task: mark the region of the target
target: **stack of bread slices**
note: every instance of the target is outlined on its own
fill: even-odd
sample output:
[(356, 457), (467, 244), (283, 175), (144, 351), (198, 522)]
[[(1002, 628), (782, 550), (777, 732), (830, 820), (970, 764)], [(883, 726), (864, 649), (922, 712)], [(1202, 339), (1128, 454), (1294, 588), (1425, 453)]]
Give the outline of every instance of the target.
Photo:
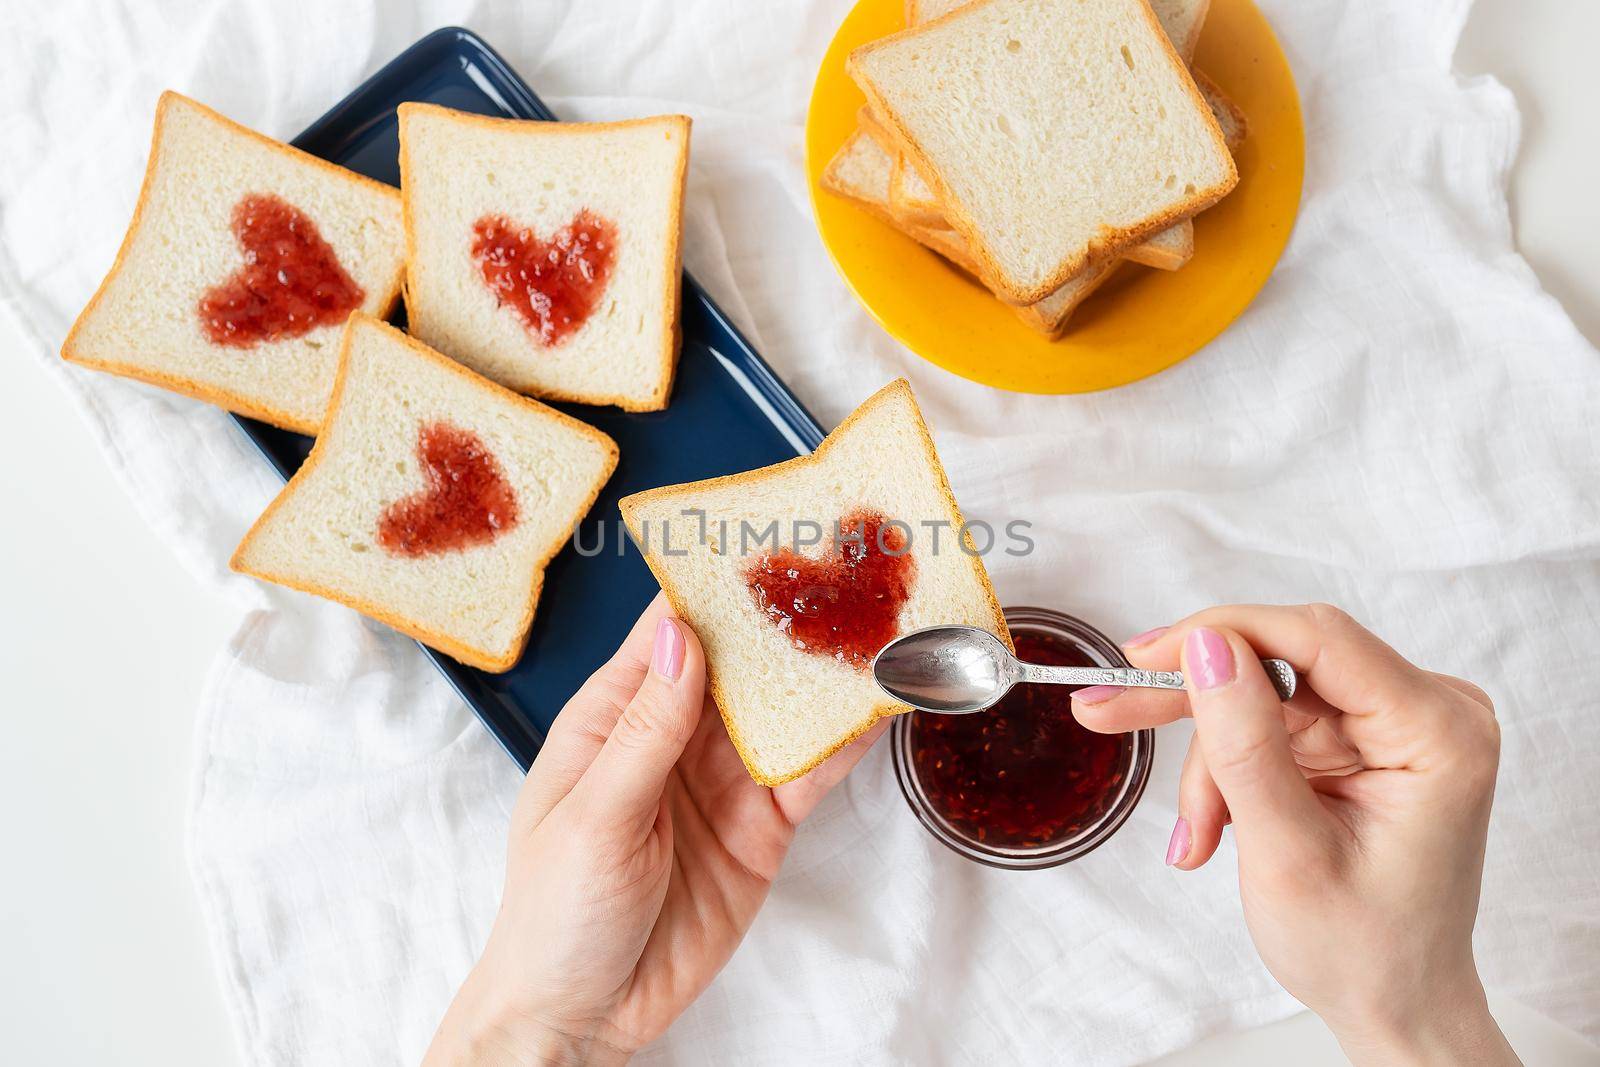
[(1074, 310), (1126, 262), (1167, 271), (1183, 269), (1195, 252), (1194, 218), (1230, 193), (1239, 180), (1232, 154), (1246, 137), (1246, 117), (1208, 77), (1190, 67), (1211, 0), (906, 0), (907, 29), (856, 49), (846, 67), (867, 97), (855, 130), (826, 167), (821, 184), (878, 216), (974, 277), (1032, 328), (1051, 337), (1062, 335)]

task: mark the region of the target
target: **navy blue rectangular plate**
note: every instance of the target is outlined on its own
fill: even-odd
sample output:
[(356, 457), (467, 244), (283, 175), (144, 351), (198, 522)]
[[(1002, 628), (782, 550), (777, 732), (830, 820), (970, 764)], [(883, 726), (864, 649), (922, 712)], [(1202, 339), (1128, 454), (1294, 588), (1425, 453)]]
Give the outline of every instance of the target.
[[(471, 668), (430, 649), (423, 649), (512, 757), (526, 770), (559, 710), (585, 679), (612, 654), (658, 586), (619, 523), (618, 499), (644, 489), (752, 469), (812, 451), (822, 440), (823, 430), (688, 274), (683, 281), (681, 358), (669, 409), (643, 415), (575, 405), (554, 405), (609, 434), (621, 448), (619, 467), (571, 542), (549, 566), (526, 653), (514, 669), (500, 676)], [(404, 101), (424, 101), (484, 115), (555, 121), (555, 117), (499, 55), (469, 30), (451, 27), (435, 31), (402, 53), (291, 142), (301, 149), (381, 181), (399, 185), (396, 107)], [(235, 416), (244, 431), (285, 479), (298, 469), (312, 446), (310, 438)]]

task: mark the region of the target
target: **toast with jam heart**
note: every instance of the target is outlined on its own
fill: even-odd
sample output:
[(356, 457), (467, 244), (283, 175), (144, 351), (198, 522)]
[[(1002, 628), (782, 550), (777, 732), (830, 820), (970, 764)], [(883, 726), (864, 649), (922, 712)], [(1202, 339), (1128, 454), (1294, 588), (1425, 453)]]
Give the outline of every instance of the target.
[(879, 650), (903, 632), (938, 624), (972, 624), (1009, 638), (1002, 612), (908, 384), (901, 378), (875, 393), (822, 442), (814, 454), (754, 471), (634, 494), (619, 503), (627, 525), (677, 614), (693, 625), (705, 649), (711, 688), (730, 737), (755, 781), (770, 786), (800, 777), (882, 718), (910, 709), (885, 697), (872, 680), (870, 665)]
[(432, 105), (409, 103), (399, 106), (402, 180), (407, 247), (406, 297), (410, 331), (427, 344), (501, 384), (531, 396), (643, 411), (660, 410), (668, 404), (678, 354), (682, 211), (690, 128), (688, 117), (673, 115), (610, 123), (563, 123), (487, 118)]
[(197, 397), (286, 429), (314, 435), (322, 421), (334, 384), (340, 333), (352, 311), (387, 316), (398, 299), (403, 275), (404, 242), (399, 191), (256, 133), (170, 90), (159, 99), (149, 161), (134, 217), (112, 268), (66, 338), (61, 352), (65, 359)]
[(337, 379), (328, 417), (309, 457), (246, 535), (231, 560), (232, 569), (348, 605), (472, 666), (497, 673), (513, 667), (526, 643), (547, 565), (572, 534), (616, 466), (619, 450), (608, 436), (551, 408), (498, 386), (376, 319), (358, 313), (351, 316), (340, 343)]

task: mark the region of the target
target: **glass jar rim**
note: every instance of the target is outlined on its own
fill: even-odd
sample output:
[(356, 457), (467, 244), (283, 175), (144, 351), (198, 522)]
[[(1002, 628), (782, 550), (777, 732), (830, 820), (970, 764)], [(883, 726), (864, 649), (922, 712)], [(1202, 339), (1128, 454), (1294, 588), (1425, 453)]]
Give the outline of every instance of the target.
[[(1128, 771), (1115, 798), (1098, 820), (1066, 839), (1034, 848), (1003, 848), (984, 843), (964, 833), (944, 819), (930, 801), (917, 776), (911, 756), (911, 724), (913, 713), (897, 716), (890, 733), (891, 760), (902, 795), (921, 824), (937, 841), (968, 859), (997, 868), (1016, 870), (1042, 869), (1059, 866), (1087, 854), (1111, 837), (1127, 820), (1144, 793), (1150, 773), (1154, 746), (1154, 730), (1144, 729), (1129, 733), (1130, 750)], [(1050, 632), (1079, 644), (1109, 667), (1129, 666), (1119, 646), (1101, 631), (1079, 618), (1048, 608), (1022, 606), (1003, 609), (1008, 628)]]

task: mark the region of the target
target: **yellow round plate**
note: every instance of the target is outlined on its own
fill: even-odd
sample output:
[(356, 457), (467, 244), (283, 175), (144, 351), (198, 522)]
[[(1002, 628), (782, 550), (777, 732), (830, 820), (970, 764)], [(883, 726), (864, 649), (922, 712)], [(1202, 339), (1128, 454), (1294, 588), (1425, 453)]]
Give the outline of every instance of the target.
[(844, 71), (845, 57), (857, 46), (904, 28), (904, 0), (860, 0), (837, 32), (819, 70), (807, 117), (807, 165), (814, 209), (823, 241), (855, 294), (886, 330), (919, 355), (963, 377), (1006, 390), (1049, 394), (1091, 392), (1136, 381), (1182, 361), (1222, 332), (1247, 307), (1265, 283), (1288, 240), (1298, 208), (1304, 169), (1304, 134), (1293, 75), (1269, 24), (1250, 0), (1213, 0), (1194, 66), (1218, 83), (1247, 116), (1250, 134), (1236, 157), (1242, 181), (1227, 199), (1196, 218), (1196, 254), (1182, 270), (1168, 273), (1129, 264), (1076, 311), (1063, 338), (1054, 342), (1028, 328), (992, 295), (933, 253), (850, 202), (820, 189), (819, 178), (826, 164), (855, 128), (864, 96)]

